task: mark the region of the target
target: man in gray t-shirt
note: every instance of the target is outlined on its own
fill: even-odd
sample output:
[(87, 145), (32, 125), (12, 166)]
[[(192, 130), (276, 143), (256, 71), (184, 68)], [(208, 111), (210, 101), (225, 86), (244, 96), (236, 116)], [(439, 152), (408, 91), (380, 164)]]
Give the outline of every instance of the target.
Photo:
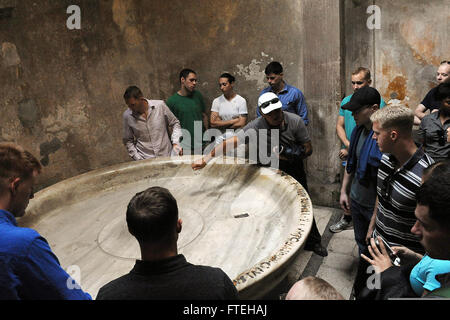
[[(249, 144), (250, 161), (255, 161), (261, 165), (269, 165), (285, 172), (290, 175), (295, 179), (308, 191), (306, 176), (303, 164), (303, 160), (312, 154), (312, 147), (310, 138), (305, 125), (301, 117), (295, 114), (282, 111), (279, 99), (274, 93), (269, 92), (260, 96), (258, 104), (262, 117), (256, 119), (247, 124), (242, 130), (232, 137), (226, 140), (215, 148), (208, 154), (203, 157), (200, 162), (193, 163), (192, 167), (195, 171), (206, 166), (210, 159), (220, 152), (224, 153), (227, 149), (234, 148), (243, 143)], [(314, 219), (312, 228), (305, 245), (305, 250), (313, 251), (317, 254), (323, 256), (327, 256), (327, 250), (321, 244), (321, 237)]]

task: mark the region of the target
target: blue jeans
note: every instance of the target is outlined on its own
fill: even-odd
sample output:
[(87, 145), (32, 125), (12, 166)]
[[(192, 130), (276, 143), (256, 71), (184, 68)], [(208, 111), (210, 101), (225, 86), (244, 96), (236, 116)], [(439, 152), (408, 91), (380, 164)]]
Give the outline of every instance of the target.
[(359, 254), (367, 252), (367, 245), (365, 241), (371, 219), (374, 211), (374, 207), (368, 207), (362, 206), (355, 201), (350, 198), (350, 211), (352, 216), (353, 224), (355, 239), (357, 243), (359, 250)]

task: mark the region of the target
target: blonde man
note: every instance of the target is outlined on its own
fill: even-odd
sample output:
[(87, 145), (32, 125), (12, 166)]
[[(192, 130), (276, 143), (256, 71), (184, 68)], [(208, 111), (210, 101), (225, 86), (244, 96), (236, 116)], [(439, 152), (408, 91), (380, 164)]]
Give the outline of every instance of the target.
[(343, 296), (333, 287), (326, 281), (320, 278), (310, 276), (299, 281), (294, 284), (289, 291), (286, 297), (286, 300), (344, 300)]
[(380, 151), (384, 153), (378, 170), (377, 187), (377, 204), (366, 238), (367, 245), (371, 236), (380, 236), (391, 246), (402, 245), (420, 253), (425, 252), (418, 238), (410, 232), (415, 221), (414, 210), (416, 206), (416, 193), (420, 186), (424, 169), (434, 163), (433, 159), (420, 148), (416, 146), (412, 136), (412, 130), (414, 119), (414, 112), (403, 105), (387, 107), (378, 111), (371, 116), (374, 134), (373, 138), (377, 141)]

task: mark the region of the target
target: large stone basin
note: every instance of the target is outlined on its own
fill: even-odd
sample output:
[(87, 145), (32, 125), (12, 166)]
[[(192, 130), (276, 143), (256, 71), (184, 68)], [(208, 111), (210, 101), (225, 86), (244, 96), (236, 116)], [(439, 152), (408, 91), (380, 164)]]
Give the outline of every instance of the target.
[(202, 170), (194, 172), (191, 168), (192, 156), (185, 156), (180, 158), (164, 158), (126, 163), (97, 170), (60, 182), (37, 193), (28, 208), (27, 215), (19, 220), (19, 225), (33, 228), (46, 238), (64, 268), (80, 279), (81, 287), (95, 298), (100, 287), (112, 280), (129, 272), (140, 255), (138, 243), (128, 232), (125, 219), (126, 206), (134, 194), (152, 186), (161, 186), (169, 189), (177, 200), (183, 225), (178, 244), (179, 250), (190, 263), (221, 267), (233, 281), (243, 299), (259, 299), (276, 286), (285, 276), (288, 268), (303, 245), (312, 225), (312, 204), (304, 188), (290, 176), (272, 168), (263, 168), (234, 159), (215, 159)]

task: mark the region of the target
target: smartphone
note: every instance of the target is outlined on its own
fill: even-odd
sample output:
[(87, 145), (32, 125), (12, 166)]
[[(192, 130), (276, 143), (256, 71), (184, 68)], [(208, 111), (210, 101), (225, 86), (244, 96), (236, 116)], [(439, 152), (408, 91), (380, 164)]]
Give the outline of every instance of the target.
[[(396, 255), (395, 255), (393, 251), (386, 241), (381, 237), (380, 237), (383, 242), (385, 247), (387, 250), (392, 263), (396, 266), (400, 266), (401, 261), (399, 257)], [(380, 251), (381, 252), (380, 244), (377, 237), (373, 236), (375, 241), (375, 243)]]

